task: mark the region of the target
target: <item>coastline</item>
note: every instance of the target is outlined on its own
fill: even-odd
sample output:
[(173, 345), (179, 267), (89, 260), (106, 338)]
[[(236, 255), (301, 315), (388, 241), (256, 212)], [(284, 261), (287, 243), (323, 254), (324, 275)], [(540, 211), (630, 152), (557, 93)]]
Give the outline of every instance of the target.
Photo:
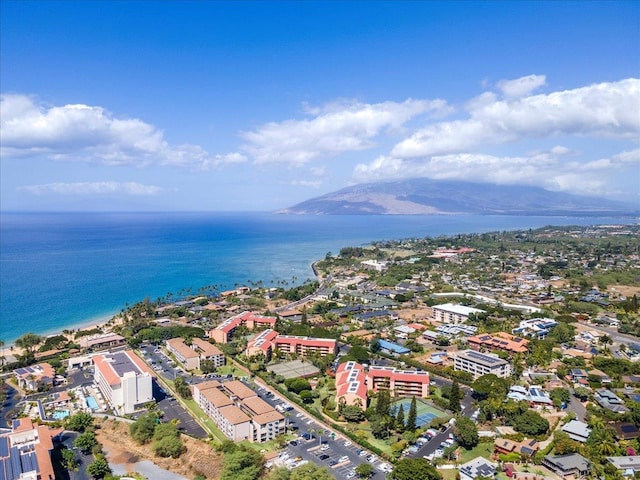
[[(74, 332), (80, 330), (86, 330), (105, 326), (118, 312), (114, 312), (113, 314), (106, 315), (102, 315), (88, 319), (82, 321), (68, 326), (62, 329), (59, 327), (44, 332), (28, 331), (24, 333), (34, 333), (45, 338), (57, 335), (65, 335), (62, 330), (73, 330)], [(0, 349), (0, 357), (6, 357), (4, 358), (14, 357), (23, 353), (23, 349), (15, 345), (15, 340), (7, 343), (2, 347)]]

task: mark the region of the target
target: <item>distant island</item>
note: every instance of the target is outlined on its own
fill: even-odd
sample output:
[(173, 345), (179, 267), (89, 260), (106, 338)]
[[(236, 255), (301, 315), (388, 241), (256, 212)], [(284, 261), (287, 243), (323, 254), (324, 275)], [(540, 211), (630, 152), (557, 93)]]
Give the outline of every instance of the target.
[(639, 207), (628, 202), (549, 191), (538, 187), (465, 182), (461, 181), (443, 181), (420, 178), (398, 181), (355, 185), (331, 193), (307, 200), (291, 207), (275, 212), (283, 214), (365, 215), (377, 214), (404, 215), (473, 214), (503, 215), (638, 215)]

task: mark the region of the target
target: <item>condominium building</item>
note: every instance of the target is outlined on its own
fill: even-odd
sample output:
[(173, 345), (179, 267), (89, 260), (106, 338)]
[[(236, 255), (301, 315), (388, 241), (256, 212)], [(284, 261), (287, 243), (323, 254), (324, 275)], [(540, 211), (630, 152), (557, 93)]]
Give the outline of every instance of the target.
[(522, 353), (528, 353), (528, 348), (529, 340), (509, 334), (505, 332), (498, 332), (494, 334), (481, 334), (467, 338), (467, 344), (472, 348), (476, 350), (484, 349), (489, 350), (499, 350), (507, 352), (511, 354)]
[(200, 354), (200, 360), (208, 360), (212, 361), (215, 367), (218, 368), (224, 366), (226, 362), (225, 354), (216, 346), (201, 338), (193, 338), (192, 341), (191, 348)]
[(187, 370), (199, 369), (200, 365), (200, 357), (199, 353), (192, 349), (187, 345), (184, 342), (182, 338), (173, 338), (166, 341), (166, 347), (169, 353), (173, 355), (177, 362), (183, 366)]
[(211, 381), (198, 384), (193, 386), (193, 397), (196, 402), (226, 436), (233, 441), (247, 440), (253, 442), (265, 442), (273, 439), (285, 431), (285, 420), (283, 415), (257, 396), (255, 392), (239, 381), (223, 382)]
[(349, 361), (339, 365), (336, 371), (336, 377), (335, 381), (336, 387), (336, 400), (339, 405), (355, 405), (366, 409), (367, 403), (367, 393), (366, 376), (364, 366), (354, 361)]
[(208, 336), (219, 343), (226, 343), (230, 342), (236, 329), (240, 326), (244, 326), (249, 330), (253, 330), (260, 327), (265, 328), (271, 328), (275, 327), (276, 321), (276, 317), (272, 317), (259, 315), (246, 311), (224, 321), (215, 328), (208, 332)]
[(256, 337), (249, 342), (245, 351), (245, 355), (250, 357), (261, 353), (265, 355), (265, 358), (270, 359), (272, 352), (277, 349), (284, 354), (293, 353), (303, 356), (312, 354), (327, 355), (336, 353), (337, 343), (335, 339), (328, 339), (286, 335), (281, 335), (271, 329), (262, 332)]
[(423, 398), (429, 395), (430, 378), (429, 373), (425, 371), (409, 370), (401, 370), (393, 367), (371, 366), (367, 373), (367, 384), (368, 388), (376, 392), (383, 388), (390, 390), (391, 395), (398, 397), (416, 397)]
[(465, 350), (456, 352), (454, 359), (454, 369), (457, 371), (465, 371), (471, 373), (475, 379), (486, 374), (494, 374), (501, 378), (505, 378), (511, 375), (511, 367), (509, 362), (501, 359), (497, 356), (492, 354), (485, 354), (472, 350)]
[(251, 357), (260, 354), (264, 355), (265, 359), (270, 360), (273, 350), (273, 340), (278, 336), (278, 332), (271, 329), (267, 329), (262, 332), (255, 338), (248, 342), (245, 354), (247, 357)]
[(123, 336), (113, 333), (106, 333), (104, 334), (100, 334), (92, 335), (80, 338), (78, 342), (81, 347), (86, 349), (97, 350), (119, 346), (126, 344), (126, 340)]
[(487, 313), (483, 310), (482, 310), (457, 304), (453, 304), (447, 303), (448, 304), (435, 305), (432, 307), (433, 317), (436, 321), (443, 323), (451, 323), (455, 324), (467, 322), (470, 314), (476, 314)]
[(222, 351), (216, 346), (203, 339), (197, 338), (192, 339), (191, 346), (186, 345), (181, 338), (174, 338), (166, 341), (166, 345), (167, 349), (186, 370), (200, 369), (202, 360), (209, 360), (213, 361), (216, 368), (225, 365), (225, 357)]
[(274, 340), (274, 348), (286, 353), (295, 353), (304, 356), (312, 354), (317, 354), (324, 355), (335, 354), (337, 349), (337, 341), (333, 339), (306, 337), (286, 335), (278, 335)]
[(100, 390), (104, 398), (115, 411), (120, 414), (130, 414), (141, 408), (144, 404), (153, 401), (152, 388), (153, 373), (143, 361), (130, 350), (120, 352), (103, 354), (91, 357), (95, 366), (94, 381)]
[(51, 459), (51, 452), (53, 448), (53, 438), (62, 432), (62, 429), (52, 429), (45, 425), (34, 425), (30, 418), (23, 418), (13, 421), (10, 429), (4, 429), (0, 435), (0, 480), (55, 480), (55, 475)]

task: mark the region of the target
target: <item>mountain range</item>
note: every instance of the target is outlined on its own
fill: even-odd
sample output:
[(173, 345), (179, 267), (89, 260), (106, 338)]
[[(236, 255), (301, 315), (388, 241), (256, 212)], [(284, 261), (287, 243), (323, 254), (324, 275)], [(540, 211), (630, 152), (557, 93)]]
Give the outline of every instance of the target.
[(637, 214), (639, 205), (601, 198), (551, 191), (538, 187), (515, 185), (501, 185), (419, 178), (391, 182), (360, 184), (344, 188), (337, 191), (313, 198), (277, 212), (285, 214), (326, 214), (330, 215), (389, 214), (425, 215), (442, 214), (544, 215), (604, 215)]

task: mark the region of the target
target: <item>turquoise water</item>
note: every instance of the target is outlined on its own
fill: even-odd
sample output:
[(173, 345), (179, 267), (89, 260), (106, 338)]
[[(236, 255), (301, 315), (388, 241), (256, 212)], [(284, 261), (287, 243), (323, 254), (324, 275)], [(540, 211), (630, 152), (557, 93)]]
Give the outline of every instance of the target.
[(597, 218), (484, 216), (296, 216), (254, 213), (1, 213), (0, 218), (0, 339), (9, 342), (29, 331), (45, 334), (112, 316), (127, 305), (148, 297), (154, 300), (171, 292), (176, 298), (212, 284), (220, 291), (237, 285), (260, 281), (266, 286), (298, 284), (312, 276), (311, 263), (329, 252), (337, 253), (341, 247), (362, 245), (378, 240), (540, 227), (546, 225), (625, 223), (632, 219)]
[(98, 403), (97, 402), (94, 397), (90, 396), (88, 396), (87, 395), (86, 400), (87, 405), (90, 409), (95, 411), (99, 409)]
[(62, 420), (69, 416), (71, 411), (67, 410), (55, 410), (52, 416), (54, 420)]

